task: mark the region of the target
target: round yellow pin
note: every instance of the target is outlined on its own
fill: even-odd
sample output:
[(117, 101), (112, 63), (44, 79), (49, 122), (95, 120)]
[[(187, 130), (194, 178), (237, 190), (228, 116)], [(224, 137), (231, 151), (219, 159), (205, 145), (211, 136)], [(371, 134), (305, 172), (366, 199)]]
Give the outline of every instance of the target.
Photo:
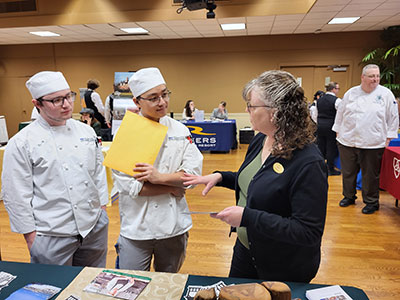
[(275, 164), (274, 162), (273, 169), (276, 173), (281, 174), (284, 172), (284, 166), (283, 168), (282, 164), (276, 162)]

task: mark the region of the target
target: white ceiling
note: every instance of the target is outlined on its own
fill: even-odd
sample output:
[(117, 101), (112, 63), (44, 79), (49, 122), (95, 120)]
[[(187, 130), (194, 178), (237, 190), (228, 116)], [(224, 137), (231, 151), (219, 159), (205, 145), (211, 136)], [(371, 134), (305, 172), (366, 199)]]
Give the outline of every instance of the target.
[[(390, 26), (400, 25), (400, 0), (318, 0), (308, 13), (304, 14), (240, 17), (236, 18), (218, 18), (218, 7), (215, 11), (217, 19), (205, 19), (206, 11), (204, 9), (204, 20), (191, 20), (185, 19), (179, 20), (118, 23), (88, 24), (52, 26), (6, 28), (0, 28), (0, 44), (64, 43), (71, 42), (110, 41), (156, 39), (175, 39), (255, 35), (294, 34), (314, 33), (381, 30)], [(118, 29), (125, 27), (143, 27), (149, 31), (149, 35), (137, 35), (115, 36), (125, 33)], [(356, 17), (361, 17), (358, 21), (352, 24), (334, 25), (326, 24), (334, 17)], [(240, 22), (246, 23), (246, 29), (235, 31), (222, 31), (219, 24), (228, 23), (238, 23)], [(62, 35), (58, 37), (40, 37), (29, 34), (30, 31), (51, 31)]]

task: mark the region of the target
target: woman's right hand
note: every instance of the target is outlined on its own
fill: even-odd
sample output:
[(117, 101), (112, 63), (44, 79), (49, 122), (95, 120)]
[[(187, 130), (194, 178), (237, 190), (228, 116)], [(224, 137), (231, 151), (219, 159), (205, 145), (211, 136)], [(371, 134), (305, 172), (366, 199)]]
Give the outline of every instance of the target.
[(185, 172), (183, 178), (182, 176), (183, 184), (186, 186), (192, 185), (203, 184), (207, 186), (203, 189), (202, 194), (204, 196), (206, 196), (209, 191), (219, 182), (222, 180), (222, 175), (219, 173), (215, 173), (203, 176), (194, 175), (186, 173)]

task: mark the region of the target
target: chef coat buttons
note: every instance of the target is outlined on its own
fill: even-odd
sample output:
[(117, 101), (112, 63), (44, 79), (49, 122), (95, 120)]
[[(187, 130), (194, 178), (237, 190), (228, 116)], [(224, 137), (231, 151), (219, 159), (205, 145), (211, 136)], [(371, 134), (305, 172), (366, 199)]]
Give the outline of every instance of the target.
[(78, 208), (77, 205), (74, 205), (74, 209), (77, 209)]

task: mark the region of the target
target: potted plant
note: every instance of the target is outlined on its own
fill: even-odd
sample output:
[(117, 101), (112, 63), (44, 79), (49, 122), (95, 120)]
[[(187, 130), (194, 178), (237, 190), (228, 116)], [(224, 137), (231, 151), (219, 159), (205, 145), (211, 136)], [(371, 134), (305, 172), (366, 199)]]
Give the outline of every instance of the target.
[(381, 35), (381, 38), (384, 43), (385, 47), (375, 49), (366, 54), (362, 61), (363, 62), (375, 64), (380, 67), (381, 77), (381, 83), (392, 91), (396, 97), (400, 97), (400, 58), (399, 54), (400, 48), (400, 25), (398, 26), (392, 26), (385, 29)]

